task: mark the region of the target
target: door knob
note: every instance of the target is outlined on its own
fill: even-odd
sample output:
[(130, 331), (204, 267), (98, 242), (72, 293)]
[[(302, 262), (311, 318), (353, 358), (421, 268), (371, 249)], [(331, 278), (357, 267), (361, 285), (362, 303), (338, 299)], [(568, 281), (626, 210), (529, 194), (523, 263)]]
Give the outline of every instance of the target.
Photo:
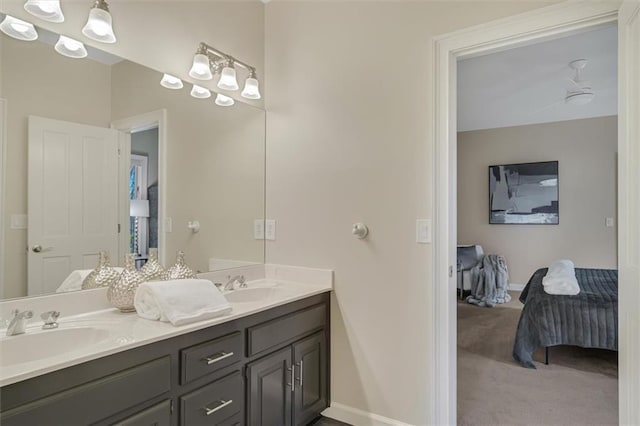
[(53, 248), (51, 247), (47, 247), (45, 248), (40, 245), (35, 245), (31, 248), (34, 253), (38, 253), (51, 250)]

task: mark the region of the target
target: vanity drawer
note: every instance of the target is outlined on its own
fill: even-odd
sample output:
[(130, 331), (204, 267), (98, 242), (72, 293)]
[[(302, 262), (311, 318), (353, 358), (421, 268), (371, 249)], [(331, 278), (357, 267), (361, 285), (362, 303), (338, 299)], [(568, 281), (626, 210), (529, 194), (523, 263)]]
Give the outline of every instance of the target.
[(170, 426), (171, 420), (171, 405), (170, 400), (166, 400), (138, 413), (124, 420), (113, 425), (115, 426)]
[(180, 398), (180, 422), (182, 426), (205, 425), (225, 426), (229, 425), (240, 424), (241, 416), (244, 405), (244, 382), (239, 370), (210, 384), (196, 390)]
[(109, 417), (113, 414), (149, 400), (170, 390), (170, 356), (160, 358), (50, 396), (2, 413), (0, 422), (3, 426), (26, 425), (42, 425), (51, 424), (53, 418), (57, 424), (68, 426), (90, 424)]
[(252, 356), (284, 343), (291, 342), (305, 335), (324, 327), (326, 320), (326, 304), (320, 304), (267, 322), (248, 329), (248, 357)]
[(181, 384), (184, 384), (218, 370), (236, 363), (240, 361), (242, 352), (242, 337), (241, 332), (236, 332), (229, 335), (181, 350)]

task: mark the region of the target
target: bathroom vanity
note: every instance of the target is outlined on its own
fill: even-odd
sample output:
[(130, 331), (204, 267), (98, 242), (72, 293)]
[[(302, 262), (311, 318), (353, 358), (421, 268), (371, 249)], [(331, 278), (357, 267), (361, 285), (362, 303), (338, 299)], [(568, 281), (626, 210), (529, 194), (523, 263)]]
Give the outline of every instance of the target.
[[(307, 296), (298, 294), (291, 302), (264, 304), (257, 303), (232, 304), (236, 312), (227, 319), (215, 319), (212, 326), (181, 327), (140, 319), (134, 314), (121, 314), (112, 310), (101, 314), (101, 321), (123, 319), (126, 332), (119, 335), (124, 347), (131, 346), (125, 336), (149, 335), (152, 328), (164, 329), (173, 336), (163, 339), (161, 333), (156, 331), (152, 342), (130, 349), (111, 351), (115, 353), (0, 387), (2, 425), (141, 425), (305, 425), (314, 420), (329, 403), (329, 288), (323, 291), (316, 289)], [(26, 334), (11, 339), (25, 338)], [(59, 330), (66, 329), (63, 322)]]

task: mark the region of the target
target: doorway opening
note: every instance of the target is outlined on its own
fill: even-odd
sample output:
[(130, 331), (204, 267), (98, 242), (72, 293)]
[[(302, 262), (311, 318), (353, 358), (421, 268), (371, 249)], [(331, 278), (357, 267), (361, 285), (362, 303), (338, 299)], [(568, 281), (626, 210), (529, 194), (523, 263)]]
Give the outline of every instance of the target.
[[(617, 299), (617, 111), (617, 25), (611, 24), (535, 43), (457, 61), (457, 251), (457, 285), (461, 295), (457, 303), (457, 417), (461, 424), (588, 424), (618, 424)], [(547, 280), (555, 264), (569, 267), (570, 278)], [(529, 409), (532, 399), (540, 410)]]

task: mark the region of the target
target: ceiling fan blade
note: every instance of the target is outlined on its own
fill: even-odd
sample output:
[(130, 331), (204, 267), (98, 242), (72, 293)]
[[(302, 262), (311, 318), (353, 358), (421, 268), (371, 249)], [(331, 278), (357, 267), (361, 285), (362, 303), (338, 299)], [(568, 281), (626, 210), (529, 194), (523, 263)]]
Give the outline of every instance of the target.
[(535, 115), (539, 113), (552, 108), (565, 102), (565, 98), (561, 98), (555, 102), (545, 106), (532, 112), (530, 115)]

